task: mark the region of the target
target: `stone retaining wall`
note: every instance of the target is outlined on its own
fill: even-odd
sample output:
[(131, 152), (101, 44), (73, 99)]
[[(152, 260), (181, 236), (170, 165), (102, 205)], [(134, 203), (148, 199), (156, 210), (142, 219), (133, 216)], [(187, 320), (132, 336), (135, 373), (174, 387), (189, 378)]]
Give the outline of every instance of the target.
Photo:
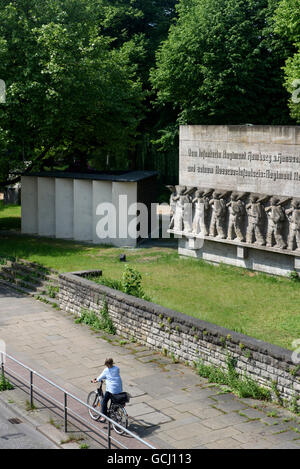
[(276, 383), (279, 397), (289, 403), (296, 398), (300, 405), (300, 372), (296, 364), (292, 360), (292, 352), (287, 350), (215, 325), (131, 296), (110, 288), (95, 283), (84, 278), (88, 275), (101, 275), (101, 271), (84, 271), (64, 274), (59, 275), (60, 289), (58, 297), (61, 309), (79, 316), (84, 308), (98, 312), (106, 299), (110, 316), (116, 328), (118, 334), (129, 340), (133, 338), (142, 344), (170, 355), (181, 361), (191, 364), (196, 363), (201, 359), (204, 363), (226, 368), (226, 362), (228, 353), (237, 360), (236, 369), (239, 373), (246, 374), (262, 386), (272, 389), (272, 383)]

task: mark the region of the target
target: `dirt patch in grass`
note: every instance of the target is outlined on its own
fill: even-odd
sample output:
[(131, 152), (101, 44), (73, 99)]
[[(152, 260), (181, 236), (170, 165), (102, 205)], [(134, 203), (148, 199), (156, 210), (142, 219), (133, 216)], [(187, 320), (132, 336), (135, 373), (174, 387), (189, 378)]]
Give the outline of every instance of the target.
[(157, 256), (153, 256), (143, 257), (137, 260), (137, 262), (142, 263), (151, 262), (159, 260), (162, 257), (158, 255)]

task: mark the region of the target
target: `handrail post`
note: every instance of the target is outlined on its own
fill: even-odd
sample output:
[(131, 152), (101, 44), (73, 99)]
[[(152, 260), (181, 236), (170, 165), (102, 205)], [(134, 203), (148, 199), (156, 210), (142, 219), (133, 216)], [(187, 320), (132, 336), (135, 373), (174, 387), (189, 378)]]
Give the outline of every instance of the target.
[(30, 371), (30, 406), (32, 410), (34, 404), (33, 403), (33, 373), (34, 372)]
[(108, 421), (108, 449), (111, 449), (111, 423), (112, 422)]
[(1, 351), (1, 377), (4, 377), (4, 355)]
[(67, 421), (68, 417), (67, 406), (67, 393), (64, 393), (64, 430), (66, 434), (67, 432)]

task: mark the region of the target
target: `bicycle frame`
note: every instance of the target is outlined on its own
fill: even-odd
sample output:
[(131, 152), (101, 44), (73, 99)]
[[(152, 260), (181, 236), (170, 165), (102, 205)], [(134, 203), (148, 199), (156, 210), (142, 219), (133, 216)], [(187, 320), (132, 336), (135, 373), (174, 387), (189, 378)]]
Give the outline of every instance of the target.
[[(108, 411), (110, 410), (113, 404), (125, 408), (126, 404), (127, 403), (121, 403), (114, 399), (114, 395), (112, 393), (111, 396), (109, 405), (108, 410)], [(99, 396), (99, 397), (103, 399), (104, 395), (103, 388), (104, 381), (103, 380), (100, 382), (100, 386), (97, 388), (97, 392)]]
[(98, 392), (99, 397), (103, 398), (104, 397), (103, 388), (102, 390), (103, 384), (103, 380), (102, 382), (101, 380), (100, 385), (97, 389), (97, 394)]

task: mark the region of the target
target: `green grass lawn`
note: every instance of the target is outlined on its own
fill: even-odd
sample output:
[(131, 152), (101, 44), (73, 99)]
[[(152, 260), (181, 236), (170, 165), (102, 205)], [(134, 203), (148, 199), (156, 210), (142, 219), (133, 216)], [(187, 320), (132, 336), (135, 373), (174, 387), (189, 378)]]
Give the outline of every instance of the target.
[[(120, 279), (125, 265), (119, 261), (119, 255), (126, 251), (128, 263), (142, 273), (144, 291), (155, 302), (164, 306), (286, 348), (291, 349), (292, 340), (300, 338), (300, 283), (294, 282), (287, 278), (275, 277), (255, 273), (242, 269), (222, 265), (214, 266), (198, 260), (179, 258), (176, 249), (162, 247), (133, 249), (127, 250), (101, 246), (91, 246), (75, 242), (33, 237), (23, 237), (12, 234), (0, 237), (0, 256), (14, 256), (34, 261), (63, 272), (79, 270), (101, 269), (104, 276), (114, 279)], [(0, 211), (0, 224), (3, 211)]]
[(20, 206), (14, 205), (4, 205), (4, 201), (0, 200), (0, 230), (20, 230), (21, 226), (21, 210)]

